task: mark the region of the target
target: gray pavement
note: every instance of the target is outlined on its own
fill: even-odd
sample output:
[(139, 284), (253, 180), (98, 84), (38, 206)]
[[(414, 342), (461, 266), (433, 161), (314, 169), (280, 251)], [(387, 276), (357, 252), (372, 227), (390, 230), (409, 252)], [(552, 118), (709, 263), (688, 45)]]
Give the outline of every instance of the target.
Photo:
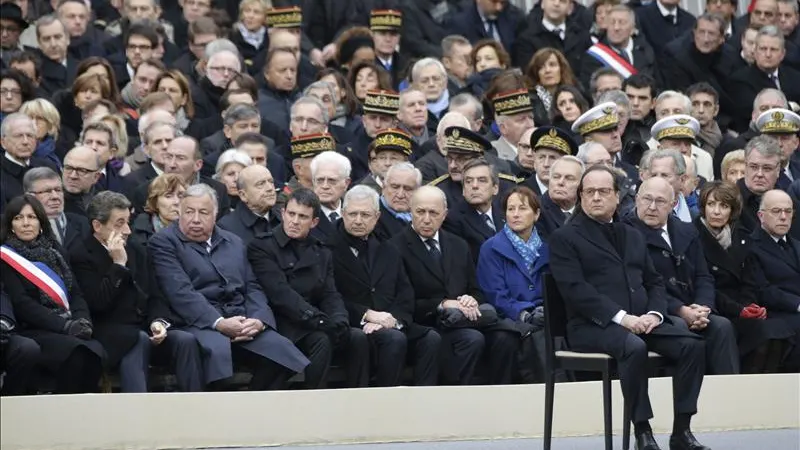
[[(431, 442), (343, 445), (268, 447), (283, 450), (529, 450), (542, 449), (543, 439), (501, 439), (503, 440)], [(781, 430), (762, 430), (701, 433), (696, 434), (699, 441), (715, 450), (800, 450), (800, 429), (785, 429)], [(603, 449), (603, 438), (596, 436), (591, 437), (559, 438), (553, 440), (552, 450), (594, 450)], [(669, 435), (658, 435), (657, 440), (663, 449), (668, 449)], [(621, 439), (616, 438), (614, 449), (622, 449)], [(243, 450), (257, 450), (255, 447)], [(633, 440), (630, 447), (633, 448)]]

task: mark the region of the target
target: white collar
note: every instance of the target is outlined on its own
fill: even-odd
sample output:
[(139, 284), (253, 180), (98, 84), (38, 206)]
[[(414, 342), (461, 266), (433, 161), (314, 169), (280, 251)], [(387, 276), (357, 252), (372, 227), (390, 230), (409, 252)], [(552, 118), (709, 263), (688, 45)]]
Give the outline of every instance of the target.
[(379, 187), (383, 188), (383, 182), (380, 176), (376, 175), (373, 175), (373, 178), (376, 183)]
[(155, 163), (151, 160), (150, 164), (151, 164), (152, 167), (157, 174), (159, 176), (163, 174), (164, 172), (164, 171), (158, 168)]
[(105, 176), (106, 174), (107, 176), (107, 171), (106, 166), (103, 166), (101, 170), (100, 171), (101, 174)]
[(544, 28), (551, 32), (553, 32), (557, 30), (560, 32), (564, 33), (566, 30), (566, 22), (563, 23), (559, 25), (557, 25), (553, 23), (546, 18), (542, 18), (542, 24)]
[(675, 19), (676, 21), (677, 19), (678, 9), (680, 9), (676, 6), (671, 9), (667, 9), (664, 5), (662, 5), (661, 1), (657, 0), (656, 3), (659, 10), (662, 16), (666, 17), (669, 15), (674, 15)]
[(773, 240), (777, 243), (782, 242), (780, 241), (787, 242), (786, 236), (778, 237), (775, 236), (768, 232), (767, 232)]
[(542, 182), (537, 173), (535, 176), (536, 181), (540, 189), (542, 195), (543, 195), (547, 192), (548, 188), (548, 186)]
[(566, 213), (573, 214), (576, 208), (577, 204), (577, 202), (574, 206), (567, 210), (560, 210), (564, 213)]
[[(429, 239), (433, 239), (436, 243), (439, 248), (440, 251), (441, 249), (441, 243), (439, 239), (439, 234), (438, 229), (437, 231), (432, 238), (425, 238), (421, 236), (418, 233), (417, 235), (420, 239), (426, 246), (427, 248), (427, 242), (425, 242)], [(412, 224), (412, 228), (413, 230), (413, 226)]]
[(7, 151), (4, 154), (6, 159), (7, 159), (16, 164), (24, 167), (28, 167), (30, 163), (30, 160), (21, 161), (17, 159), (13, 156)]
[(388, 59), (380, 58), (382, 57), (378, 56), (379, 61), (384, 65), (382, 66), (387, 66), (392, 65), (393, 60), (393, 56), (391, 54)]
[(338, 205), (336, 209), (330, 209), (323, 205), (321, 205), (321, 209), (326, 218), (329, 218), (330, 214), (334, 212), (336, 212), (340, 218), (342, 217), (341, 210), (341, 208), (342, 202), (340, 198)]
[(678, 201), (673, 209), (676, 214), (681, 221), (687, 223), (691, 222), (691, 214), (689, 210), (688, 206), (682, 193), (679, 196)]
[(518, 150), (517, 146), (513, 144), (503, 136), (501, 136), (500, 139), (504, 141), (513, 151), (515, 155), (518, 155)]
[(126, 63), (126, 70), (131, 80), (133, 79), (135, 74), (135, 69), (129, 64), (131, 63)]
[(733, 31), (732, 22), (729, 22), (727, 26), (725, 32), (725, 37), (730, 37), (733, 35)]

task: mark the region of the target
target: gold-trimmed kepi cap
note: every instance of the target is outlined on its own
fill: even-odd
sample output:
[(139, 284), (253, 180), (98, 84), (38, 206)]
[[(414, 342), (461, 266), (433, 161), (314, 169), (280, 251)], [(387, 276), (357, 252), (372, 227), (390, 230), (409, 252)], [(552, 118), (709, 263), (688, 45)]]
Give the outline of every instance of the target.
[(492, 98), (492, 104), (496, 115), (513, 115), (521, 113), (533, 111), (533, 108), (530, 95), (527, 89), (520, 89), (512, 91), (502, 92)]
[(336, 151), (336, 142), (331, 135), (327, 133), (320, 133), (314, 134), (292, 137), (291, 144), (291, 155), (292, 159), (313, 157), (325, 151)]
[(268, 28), (301, 28), (303, 18), (302, 9), (298, 6), (290, 6), (292, 7), (276, 8), (272, 8), (266, 11), (266, 23)]
[(411, 136), (402, 130), (396, 129), (387, 129), (378, 132), (374, 140), (374, 150), (376, 154), (382, 151), (394, 151), (402, 153), (409, 157), (413, 151), (413, 140)]
[(393, 116), (396, 116), (400, 107), (400, 96), (397, 92), (385, 90), (371, 90), (367, 91), (363, 106), (364, 113), (373, 113)]
[(770, 134), (796, 134), (800, 133), (800, 116), (789, 109), (775, 108), (762, 113), (756, 120), (756, 127), (761, 133)]
[(445, 128), (445, 150), (449, 153), (468, 154), (478, 156), (482, 156), (485, 152), (491, 148), (491, 143), (479, 134), (467, 128), (456, 126)]
[(371, 11), (370, 22), (370, 29), (373, 31), (389, 31), (400, 32), (402, 25), (402, 15), (401, 11), (389, 9), (377, 9)]
[(619, 118), (617, 112), (617, 105), (612, 102), (606, 102), (592, 108), (580, 116), (572, 125), (571, 130), (578, 133), (583, 136), (596, 131), (605, 131), (613, 129), (617, 127), (619, 123)]
[(547, 149), (557, 151), (567, 155), (575, 155), (578, 150), (578, 146), (574, 139), (565, 130), (552, 126), (543, 126), (537, 128), (532, 134), (530, 140), (531, 148), (535, 151), (539, 149)]
[(679, 114), (666, 117), (656, 122), (651, 128), (651, 135), (655, 140), (660, 141), (663, 139), (681, 139), (694, 141), (700, 129), (700, 123), (690, 115)]

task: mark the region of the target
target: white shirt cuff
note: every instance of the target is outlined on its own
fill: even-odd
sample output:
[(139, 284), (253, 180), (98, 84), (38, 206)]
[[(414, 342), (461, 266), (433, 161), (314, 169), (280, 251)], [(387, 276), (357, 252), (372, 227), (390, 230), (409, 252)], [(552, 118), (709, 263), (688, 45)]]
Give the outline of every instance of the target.
[(647, 315), (648, 314), (651, 314), (657, 316), (660, 320), (659, 324), (663, 323), (664, 319), (664, 318), (662, 314), (656, 311), (648, 311)]
[(220, 321), (223, 320), (223, 317), (219, 317), (221, 318), (216, 319), (214, 323), (213, 324), (212, 328), (215, 330), (217, 329), (217, 326)]
[(617, 324), (621, 325), (622, 320), (627, 314), (628, 313), (624, 310), (620, 310), (612, 319), (613, 322)]

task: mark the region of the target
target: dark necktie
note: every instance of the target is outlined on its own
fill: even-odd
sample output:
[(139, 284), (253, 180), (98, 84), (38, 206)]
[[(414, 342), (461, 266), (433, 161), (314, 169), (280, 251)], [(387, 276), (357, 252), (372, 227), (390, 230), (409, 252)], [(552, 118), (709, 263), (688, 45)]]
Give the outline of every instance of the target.
[(336, 211), (332, 211), (328, 216), (331, 223), (336, 224), (338, 221), (340, 217), (338, 213)]
[(108, 190), (106, 174), (102, 173), (101, 173), (96, 185), (99, 189), (97, 190)]
[(628, 52), (624, 49), (615, 49), (619, 56), (629, 64), (631, 64), (631, 61), (628, 55)]
[(675, 25), (676, 23), (676, 15), (674, 14), (669, 14), (663, 17), (672, 25)]
[(769, 78), (773, 85), (776, 89), (780, 89), (780, 86), (778, 76), (773, 73), (769, 75)]
[(494, 231), (496, 231), (496, 228), (491, 218), (488, 214), (484, 213), (481, 214), (481, 215), (483, 219), (487, 226), (491, 228)]
[(491, 19), (487, 19), (486, 24), (487, 24), (486, 29), (487, 34), (489, 39), (495, 39), (496, 25), (496, 20)]
[(431, 238), (425, 240), (425, 242), (428, 247), (429, 252), (432, 257), (437, 261), (441, 260), (441, 256), (442, 256), (441, 252), (438, 247), (435, 239)]

